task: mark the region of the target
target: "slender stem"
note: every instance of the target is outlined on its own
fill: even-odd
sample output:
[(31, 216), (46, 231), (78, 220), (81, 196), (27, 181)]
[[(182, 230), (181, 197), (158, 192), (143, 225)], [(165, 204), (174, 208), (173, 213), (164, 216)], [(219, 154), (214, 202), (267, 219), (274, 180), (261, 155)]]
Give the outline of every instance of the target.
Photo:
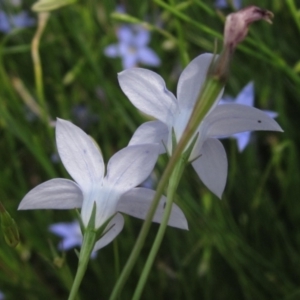
[(294, 0), (287, 0), (286, 2), (289, 8), (291, 15), (292, 15), (297, 26), (299, 31), (300, 31), (300, 21), (298, 16), (296, 4), (295, 4)]
[[(210, 78), (203, 87), (197, 99), (195, 109), (178, 144), (174, 151), (174, 152), (170, 159), (158, 185), (155, 195), (148, 212), (146, 218), (134, 247), (120, 276), (115, 286), (109, 299), (112, 300), (116, 300), (122, 289), (136, 261), (143, 246), (151, 224), (152, 220), (160, 199), (171, 175), (182, 153), (197, 129), (200, 123), (213, 104), (217, 96), (220, 92), (223, 86), (223, 84), (217, 78)], [(200, 116), (195, 113), (196, 109), (199, 115), (199, 107), (204, 110), (200, 112)]]
[(48, 122), (48, 120), (45, 100), (44, 95), (43, 75), (40, 56), (39, 53), (39, 48), (40, 40), (45, 28), (50, 15), (49, 13), (39, 13), (38, 16), (38, 27), (31, 44), (31, 51), (34, 68), (35, 80), (36, 90), (38, 101), (42, 109), (44, 120), (46, 122)]
[(82, 246), (80, 252), (78, 266), (75, 278), (70, 292), (68, 300), (72, 300), (76, 299), (79, 288), (80, 285), (86, 270), (90, 257), (92, 251), (95, 244), (96, 238), (96, 232), (92, 230), (88, 229), (87, 229), (84, 235)]
[[(175, 18), (176, 31), (177, 31), (179, 42), (178, 40), (178, 45), (181, 59), (181, 63), (183, 67), (186, 67), (190, 60), (188, 54), (186, 50), (186, 44), (184, 39), (184, 35), (182, 30), (182, 26), (178, 18)], [(169, 0), (172, 7), (174, 7), (176, 6), (174, 0)]]
[(171, 213), (173, 203), (176, 190), (180, 180), (186, 163), (184, 159), (181, 158), (178, 162), (170, 178), (169, 183), (167, 195), (167, 201), (162, 221), (157, 234), (146, 263), (134, 294), (132, 299), (135, 300), (141, 299), (140, 298), (143, 290), (148, 277), (150, 272), (155, 258), (159, 249), (165, 233), (168, 223), (169, 218)]

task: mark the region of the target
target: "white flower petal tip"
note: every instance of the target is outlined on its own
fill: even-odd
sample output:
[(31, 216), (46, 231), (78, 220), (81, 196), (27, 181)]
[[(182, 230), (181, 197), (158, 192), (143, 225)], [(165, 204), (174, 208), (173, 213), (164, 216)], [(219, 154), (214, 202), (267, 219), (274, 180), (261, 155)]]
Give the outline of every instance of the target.
[(94, 247), (93, 251), (96, 251), (104, 247), (114, 240), (118, 234), (122, 231), (124, 224), (124, 220), (123, 216), (119, 213), (117, 213), (111, 220), (106, 227), (104, 231), (105, 232), (106, 232), (96, 243)]
[(214, 58), (216, 59), (219, 56), (215, 56), (210, 53), (205, 53), (198, 56), (191, 61), (183, 71), (180, 76), (178, 83), (177, 90), (177, 96), (179, 105), (181, 109), (188, 108), (192, 109), (194, 106), (198, 96), (203, 84), (206, 79), (209, 68)]
[[(156, 191), (144, 188), (136, 188), (129, 191), (122, 196), (117, 206), (118, 211), (140, 219), (145, 219)], [(188, 230), (188, 223), (181, 209), (175, 204), (173, 204), (168, 224), (170, 226), (181, 229)], [(159, 204), (155, 214), (152, 221), (157, 223), (161, 223), (165, 207), (166, 201), (166, 197), (162, 196)]]
[(82, 188), (87, 187), (94, 183), (100, 184), (103, 179), (104, 175), (104, 164), (102, 156), (99, 150), (92, 139), (85, 132), (75, 125), (70, 122), (58, 118), (56, 125), (56, 142), (59, 155), (67, 171), (72, 177)]
[(169, 132), (168, 128), (165, 124), (160, 121), (151, 121), (144, 123), (140, 126), (137, 129), (131, 139), (128, 146), (133, 145), (144, 144), (153, 143), (157, 143), (160, 145), (159, 154), (165, 153), (166, 152), (165, 147), (166, 144), (167, 146), (168, 132)]
[(214, 193), (217, 197), (221, 199), (226, 184), (228, 164), (225, 150), (222, 144), (219, 140), (215, 139), (206, 140), (201, 149), (200, 157), (192, 163), (195, 170), (202, 181), (207, 187), (210, 191)]
[(24, 197), (19, 205), (18, 210), (41, 209), (68, 209), (79, 208), (82, 206), (83, 198), (82, 192), (75, 182), (65, 179), (52, 179), (41, 184), (37, 186), (29, 192)]
[(283, 130), (275, 120), (262, 111), (253, 107), (237, 104), (224, 104), (222, 105), (218, 105), (207, 117), (205, 121), (207, 125), (208, 131), (208, 135), (211, 137), (222, 137), (231, 135), (237, 133), (247, 131), (275, 131), (282, 132)]
[(177, 108), (177, 102), (175, 96), (171, 92), (167, 90), (165, 83), (162, 77), (154, 72), (146, 69), (138, 68), (132, 68), (124, 71), (118, 74), (118, 78), (121, 89), (136, 108), (149, 115), (158, 119), (166, 124), (170, 121)]
[(142, 145), (137, 145), (129, 146), (123, 149), (118, 152), (112, 157), (108, 163), (107, 170), (106, 180), (110, 187), (115, 189), (124, 193), (140, 184), (142, 182), (149, 176), (154, 167), (158, 157), (160, 148), (159, 144), (144, 144)]

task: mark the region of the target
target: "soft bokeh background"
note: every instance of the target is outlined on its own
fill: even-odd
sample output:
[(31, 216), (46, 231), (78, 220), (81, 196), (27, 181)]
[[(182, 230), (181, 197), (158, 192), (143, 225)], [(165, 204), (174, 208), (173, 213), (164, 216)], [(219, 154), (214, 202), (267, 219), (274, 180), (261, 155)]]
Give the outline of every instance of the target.
[[(118, 84), (117, 75), (124, 67), (124, 61), (107, 53), (107, 46), (119, 43), (117, 35), (121, 27), (133, 23), (142, 23), (151, 30), (149, 43), (135, 44), (136, 48), (148, 47), (160, 59), (160, 65), (143, 60), (134, 61), (141, 66), (153, 69), (166, 80), (168, 88), (175, 92), (179, 74), (188, 61), (204, 52), (212, 52), (216, 44), (220, 50), (225, 15), (233, 11), (234, 6), (217, 9), (214, 1), (155, 0), (151, 1), (129, 0), (124, 2), (87, 0), (52, 12), (40, 42), (42, 77), (35, 77), (33, 61), (31, 55), (31, 43), (37, 29), (37, 15), (29, 10), (34, 1), (8, 1), (0, 0), (0, 200), (16, 221), (21, 235), (21, 244), (15, 249), (8, 247), (0, 233), (0, 289), (7, 299), (66, 299), (77, 265), (76, 253), (72, 250), (60, 252), (57, 248), (61, 239), (49, 231), (49, 226), (58, 222), (72, 222), (76, 217), (75, 211), (17, 211), (18, 204), (26, 192), (41, 182), (57, 177), (69, 178), (58, 158), (55, 146), (53, 121), (58, 117), (70, 120), (82, 128), (99, 143), (106, 161), (117, 151), (126, 146), (134, 130), (148, 118), (137, 111), (123, 94)], [(188, 165), (177, 193), (176, 201), (186, 214), (191, 229), (187, 232), (169, 228), (156, 260), (142, 299), (300, 299), (300, 165), (298, 156), (300, 144), (300, 43), (300, 2), (292, 0), (242, 0), (242, 7), (252, 4), (272, 10), (275, 15), (273, 26), (263, 22), (253, 24), (248, 37), (236, 51), (225, 93), (234, 98), (248, 82), (253, 81), (255, 92), (255, 106), (262, 109), (276, 111), (284, 133), (262, 132), (252, 134), (250, 142), (241, 154), (234, 139), (223, 140), (229, 160), (229, 174), (226, 189), (221, 201), (211, 194)], [(80, 290), (80, 299), (107, 299), (121, 270), (129, 255), (143, 222), (126, 216), (125, 228), (115, 241), (100, 251), (96, 258), (92, 259)], [(130, 300), (158, 227), (154, 223), (141, 255), (120, 298)], [(163, 155), (156, 166), (150, 185), (159, 180), (168, 159)], [(41, 78), (44, 90), (38, 88)], [(7, 25), (6, 15), (11, 16)], [(132, 17), (123, 16), (124, 11)]]

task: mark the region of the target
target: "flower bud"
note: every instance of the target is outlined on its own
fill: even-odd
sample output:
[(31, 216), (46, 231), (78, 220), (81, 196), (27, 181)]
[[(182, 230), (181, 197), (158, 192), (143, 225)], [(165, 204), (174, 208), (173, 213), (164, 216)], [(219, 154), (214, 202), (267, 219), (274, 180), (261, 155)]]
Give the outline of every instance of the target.
[(16, 247), (19, 243), (20, 239), (19, 238), (19, 234), (17, 226), (15, 221), (14, 220), (6, 210), (0, 201), (0, 210), (1, 226), (2, 232), (3, 232), (6, 243), (11, 247)]
[(224, 31), (224, 46), (222, 52), (216, 61), (215, 65), (211, 68), (210, 72), (213, 77), (217, 78), (223, 82), (226, 82), (228, 76), (229, 66), (231, 60), (235, 49), (240, 42), (247, 36), (248, 30), (249, 25), (254, 22), (262, 19), (268, 21), (266, 22), (272, 23), (270, 19), (274, 16), (272, 12), (265, 10), (255, 6), (250, 6), (233, 13), (229, 14), (226, 19)]
[(262, 19), (268, 21), (266, 22), (272, 23), (271, 18), (275, 17), (272, 12), (260, 8), (255, 6), (250, 6), (245, 8), (234, 13), (229, 14), (226, 19), (224, 31), (224, 48), (227, 48), (229, 51), (229, 53), (232, 53), (236, 47), (246, 36), (248, 32), (248, 28), (250, 24), (254, 22)]

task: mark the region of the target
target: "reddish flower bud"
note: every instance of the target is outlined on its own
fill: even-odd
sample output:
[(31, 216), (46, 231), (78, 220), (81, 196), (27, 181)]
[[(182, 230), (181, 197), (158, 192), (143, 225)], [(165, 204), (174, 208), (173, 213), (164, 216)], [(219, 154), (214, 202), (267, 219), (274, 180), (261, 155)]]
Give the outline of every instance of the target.
[(268, 21), (266, 22), (272, 23), (271, 19), (274, 16), (272, 12), (260, 8), (255, 6), (250, 6), (245, 8), (234, 13), (229, 14), (226, 19), (224, 31), (224, 48), (228, 48), (226, 49), (229, 50), (229, 53), (232, 53), (236, 47), (246, 36), (248, 32), (248, 28), (250, 24), (254, 22), (262, 19)]

